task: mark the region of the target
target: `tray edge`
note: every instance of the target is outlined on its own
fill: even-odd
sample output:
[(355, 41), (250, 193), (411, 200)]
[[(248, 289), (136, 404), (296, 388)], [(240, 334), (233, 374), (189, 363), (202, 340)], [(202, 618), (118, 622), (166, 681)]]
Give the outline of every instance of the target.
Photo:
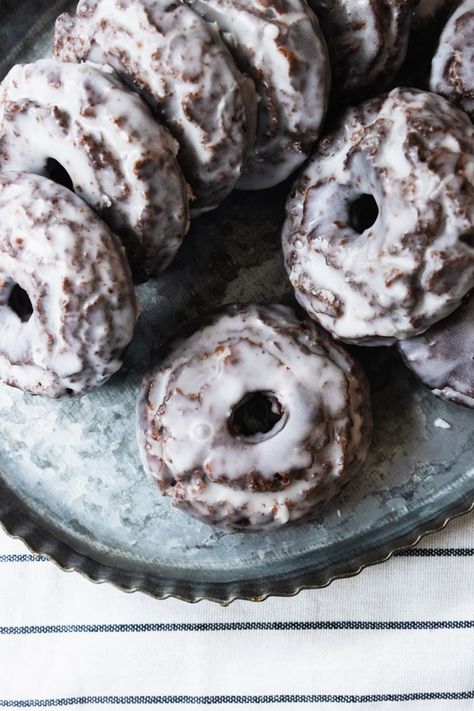
[(446, 510), (389, 543), (355, 558), (349, 562), (334, 566), (323, 571), (306, 570), (286, 580), (249, 580), (225, 583), (211, 583), (191, 584), (186, 581), (157, 578), (149, 574), (140, 575), (100, 563), (76, 551), (66, 543), (55, 538), (18, 511), (13, 502), (6, 500), (1, 501), (0, 527), (11, 537), (22, 541), (33, 554), (44, 556), (65, 572), (77, 572), (91, 582), (98, 584), (108, 583), (125, 593), (141, 592), (156, 599), (174, 598), (185, 602), (194, 603), (206, 600), (226, 606), (237, 600), (262, 602), (270, 597), (292, 597), (304, 590), (325, 588), (335, 580), (356, 576), (367, 567), (385, 562), (400, 550), (414, 547), (426, 536), (444, 529), (451, 521), (474, 510), (474, 499), (464, 497)]

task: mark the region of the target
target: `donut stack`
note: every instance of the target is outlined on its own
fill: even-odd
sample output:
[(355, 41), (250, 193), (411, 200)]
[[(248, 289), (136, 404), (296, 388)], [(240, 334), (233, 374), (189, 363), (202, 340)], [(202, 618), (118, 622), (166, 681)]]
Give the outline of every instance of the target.
[[(473, 341), (474, 233), (473, 20), (474, 1), (362, 0), (80, 0), (75, 14), (58, 17), (52, 58), (13, 67), (0, 87), (0, 380), (29, 392), (53, 397), (85, 393), (107, 381), (120, 368), (139, 313), (132, 281), (144, 281), (169, 266), (187, 232), (190, 218), (215, 208), (234, 188), (260, 190), (283, 182), (307, 161), (290, 195), (282, 238), (285, 263), (297, 300), (310, 317), (281, 306), (233, 305), (201, 320), (166, 346), (155, 370), (146, 376), (139, 396), (138, 441), (145, 469), (177, 507), (204, 521), (232, 530), (266, 530), (315, 515), (352, 479), (366, 457), (371, 437), (370, 402), (366, 377), (338, 341), (359, 345), (397, 345), (405, 361), (438, 396), (462, 405), (474, 406)], [(421, 33), (436, 34), (452, 11), (433, 59), (430, 77), (402, 64)], [(423, 55), (418, 67), (434, 52), (421, 43)], [(401, 88), (397, 76), (409, 79), (414, 88)]]

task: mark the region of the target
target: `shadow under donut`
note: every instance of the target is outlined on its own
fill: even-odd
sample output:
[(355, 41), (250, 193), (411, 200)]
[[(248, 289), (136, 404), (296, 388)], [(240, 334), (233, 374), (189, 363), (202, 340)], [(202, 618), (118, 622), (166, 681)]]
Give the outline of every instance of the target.
[(192, 222), (191, 229), (172, 264), (164, 273), (137, 288), (137, 294), (142, 306), (142, 312), (137, 327), (135, 339), (130, 348), (125, 363), (125, 371), (132, 370), (139, 374), (145, 373), (156, 359), (158, 351), (172, 335), (190, 320), (213, 311), (225, 304), (235, 302), (253, 302), (295, 304), (291, 286), (284, 268), (281, 249), (281, 229), (285, 216), (285, 202), (290, 189), (290, 180), (272, 189), (258, 192), (236, 191), (215, 210), (205, 214)]

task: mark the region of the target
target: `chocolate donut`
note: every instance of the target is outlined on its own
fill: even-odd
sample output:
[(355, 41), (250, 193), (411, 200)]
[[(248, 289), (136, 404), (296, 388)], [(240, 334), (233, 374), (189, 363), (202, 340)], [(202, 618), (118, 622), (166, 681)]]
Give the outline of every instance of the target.
[(474, 284), (474, 129), (467, 116), (441, 97), (425, 92), (400, 88), (344, 112), (337, 129), (322, 141), (291, 195), (287, 205), (287, 219), (283, 229), (283, 244), (286, 266), (298, 300), (308, 313), (337, 338), (354, 343), (387, 344), (419, 334), (454, 310)]
[(340, 101), (359, 100), (373, 91), (378, 92), (387, 86), (399, 69), (406, 55), (412, 14), (412, 4), (409, 0), (322, 0), (308, 0), (310, 6), (317, 15), (328, 47), (331, 64), (334, 96)]
[(15, 66), (0, 85), (0, 169), (4, 171), (23, 171), (63, 180), (105, 220), (112, 230), (121, 237), (138, 278), (145, 278), (171, 261), (188, 229), (188, 198), (187, 189), (176, 160), (177, 145), (167, 131), (156, 123), (140, 98), (124, 87), (112, 69), (91, 64), (64, 64), (56, 60), (46, 59), (31, 64)]
[(156, 370), (145, 378), (138, 403), (138, 440), (145, 469), (175, 506), (203, 521), (230, 530), (254, 531), (279, 527), (285, 523), (313, 515), (329, 502), (353, 476), (366, 457), (371, 431), (371, 418), (366, 378), (346, 352), (308, 320), (300, 320), (293, 310), (283, 306), (233, 305), (208, 318), (193, 335), (174, 341)]
[(432, 327), (422, 335), (399, 343), (398, 347), (407, 365), (436, 396), (446, 401), (474, 408), (474, 292), (452, 315)]
[(43, 177), (17, 173), (0, 173), (0, 381), (31, 393), (55, 398), (67, 394), (79, 395), (103, 384), (121, 367), (123, 354), (132, 337), (137, 315), (137, 305), (128, 265), (120, 242), (87, 205), (69, 190)]
[(474, 0), (465, 0), (453, 14), (446, 25), (441, 35), (438, 47), (432, 61), (430, 84), (431, 90), (445, 97), (452, 103), (462, 109), (474, 120)]
[(308, 156), (318, 136), (326, 110), (330, 83), (329, 66), (326, 47), (316, 17), (302, 0), (281, 0), (270, 5), (267, 0), (184, 0), (208, 21), (217, 24), (241, 71), (249, 75), (254, 81), (260, 97), (256, 141), (237, 187), (248, 189), (259, 189), (273, 186), (287, 178)]
[(196, 199), (192, 207), (194, 213), (214, 207), (231, 191), (237, 181), (255, 138), (257, 96), (252, 81), (241, 75), (217, 31), (183, 3), (172, 0), (80, 0), (74, 17), (64, 14), (57, 19), (53, 55), (64, 61), (80, 61), (89, 60), (112, 65), (126, 81), (142, 92), (159, 118), (163, 120), (180, 145), (179, 161)]

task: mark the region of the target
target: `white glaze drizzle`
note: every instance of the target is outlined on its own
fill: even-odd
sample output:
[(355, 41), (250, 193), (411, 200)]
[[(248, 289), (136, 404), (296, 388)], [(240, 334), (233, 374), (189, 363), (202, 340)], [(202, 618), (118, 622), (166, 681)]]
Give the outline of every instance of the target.
[(308, 0), (308, 4), (317, 15), (328, 46), (334, 83), (334, 92), (339, 98), (360, 100), (360, 93), (372, 87), (379, 91), (393, 78), (405, 58), (409, 35), (412, 5), (410, 0)]
[(442, 32), (437, 50), (432, 61), (430, 84), (431, 90), (443, 96), (467, 112), (474, 120), (474, 0), (464, 0), (457, 10), (453, 13)]
[[(440, 97), (416, 90), (396, 89), (384, 98), (377, 98), (345, 113), (336, 132), (320, 143), (288, 202), (288, 215), (283, 231), (283, 244), (286, 266), (298, 299), (308, 313), (336, 337), (351, 342), (388, 343), (420, 333), (455, 309), (463, 297), (474, 285), (474, 250), (459, 238), (474, 229), (474, 130), (466, 116)], [(360, 194), (371, 194), (377, 202), (379, 213), (375, 223), (359, 235), (349, 221), (349, 206)]]
[(469, 407), (474, 408), (474, 295), (472, 294), (452, 315), (438, 323), (420, 336), (400, 342), (399, 349), (407, 365), (434, 394), (442, 399)]
[[(276, 527), (314, 512), (332, 498), (353, 475), (366, 456), (371, 428), (366, 381), (345, 351), (309, 321), (301, 322), (291, 309), (281, 306), (247, 306), (224, 309), (190, 337), (176, 341), (157, 369), (145, 379), (139, 402), (138, 438), (145, 468), (177, 506), (204, 520), (224, 527), (251, 530)], [(255, 392), (271, 393), (282, 406), (284, 415), (270, 433), (249, 438), (231, 433), (229, 422), (234, 408), (247, 394)], [(280, 479), (287, 482), (280, 490), (265, 490)], [(252, 486), (252, 476), (259, 481)]]
[(248, 73), (254, 81), (260, 96), (257, 139), (238, 185), (245, 189), (260, 189), (275, 185), (289, 176), (307, 157), (318, 135), (326, 111), (330, 82), (327, 52), (316, 17), (301, 0), (281, 0), (272, 6), (265, 0), (184, 0), (208, 21), (217, 24), (241, 71)]
[(57, 19), (54, 55), (64, 61), (83, 61), (87, 59), (112, 65), (125, 80), (141, 91), (159, 117), (163, 120), (180, 144), (179, 160), (196, 198), (192, 211), (213, 208), (231, 191), (238, 179), (255, 137), (257, 97), (251, 80), (241, 75), (216, 30), (184, 4), (173, 0), (80, 0), (75, 16), (62, 15)]
[[(106, 382), (122, 365), (123, 352), (132, 338), (138, 309), (130, 273), (122, 247), (117, 239), (87, 205), (70, 191), (43, 177), (16, 173), (0, 173), (0, 380), (34, 394), (58, 397), (69, 391), (74, 394), (82, 394)], [(7, 303), (15, 283), (28, 293), (34, 314), (24, 323)]]
[(47, 158), (54, 158), (66, 169), (72, 180), (75, 192), (93, 208), (124, 241), (135, 269), (146, 276), (168, 265), (181, 243), (189, 225), (187, 188), (176, 160), (177, 144), (166, 130), (153, 120), (148, 108), (138, 96), (124, 87), (112, 69), (88, 63), (82, 65), (62, 63), (56, 60), (44, 59), (31, 64), (14, 66), (0, 86), (0, 168), (47, 175)]

